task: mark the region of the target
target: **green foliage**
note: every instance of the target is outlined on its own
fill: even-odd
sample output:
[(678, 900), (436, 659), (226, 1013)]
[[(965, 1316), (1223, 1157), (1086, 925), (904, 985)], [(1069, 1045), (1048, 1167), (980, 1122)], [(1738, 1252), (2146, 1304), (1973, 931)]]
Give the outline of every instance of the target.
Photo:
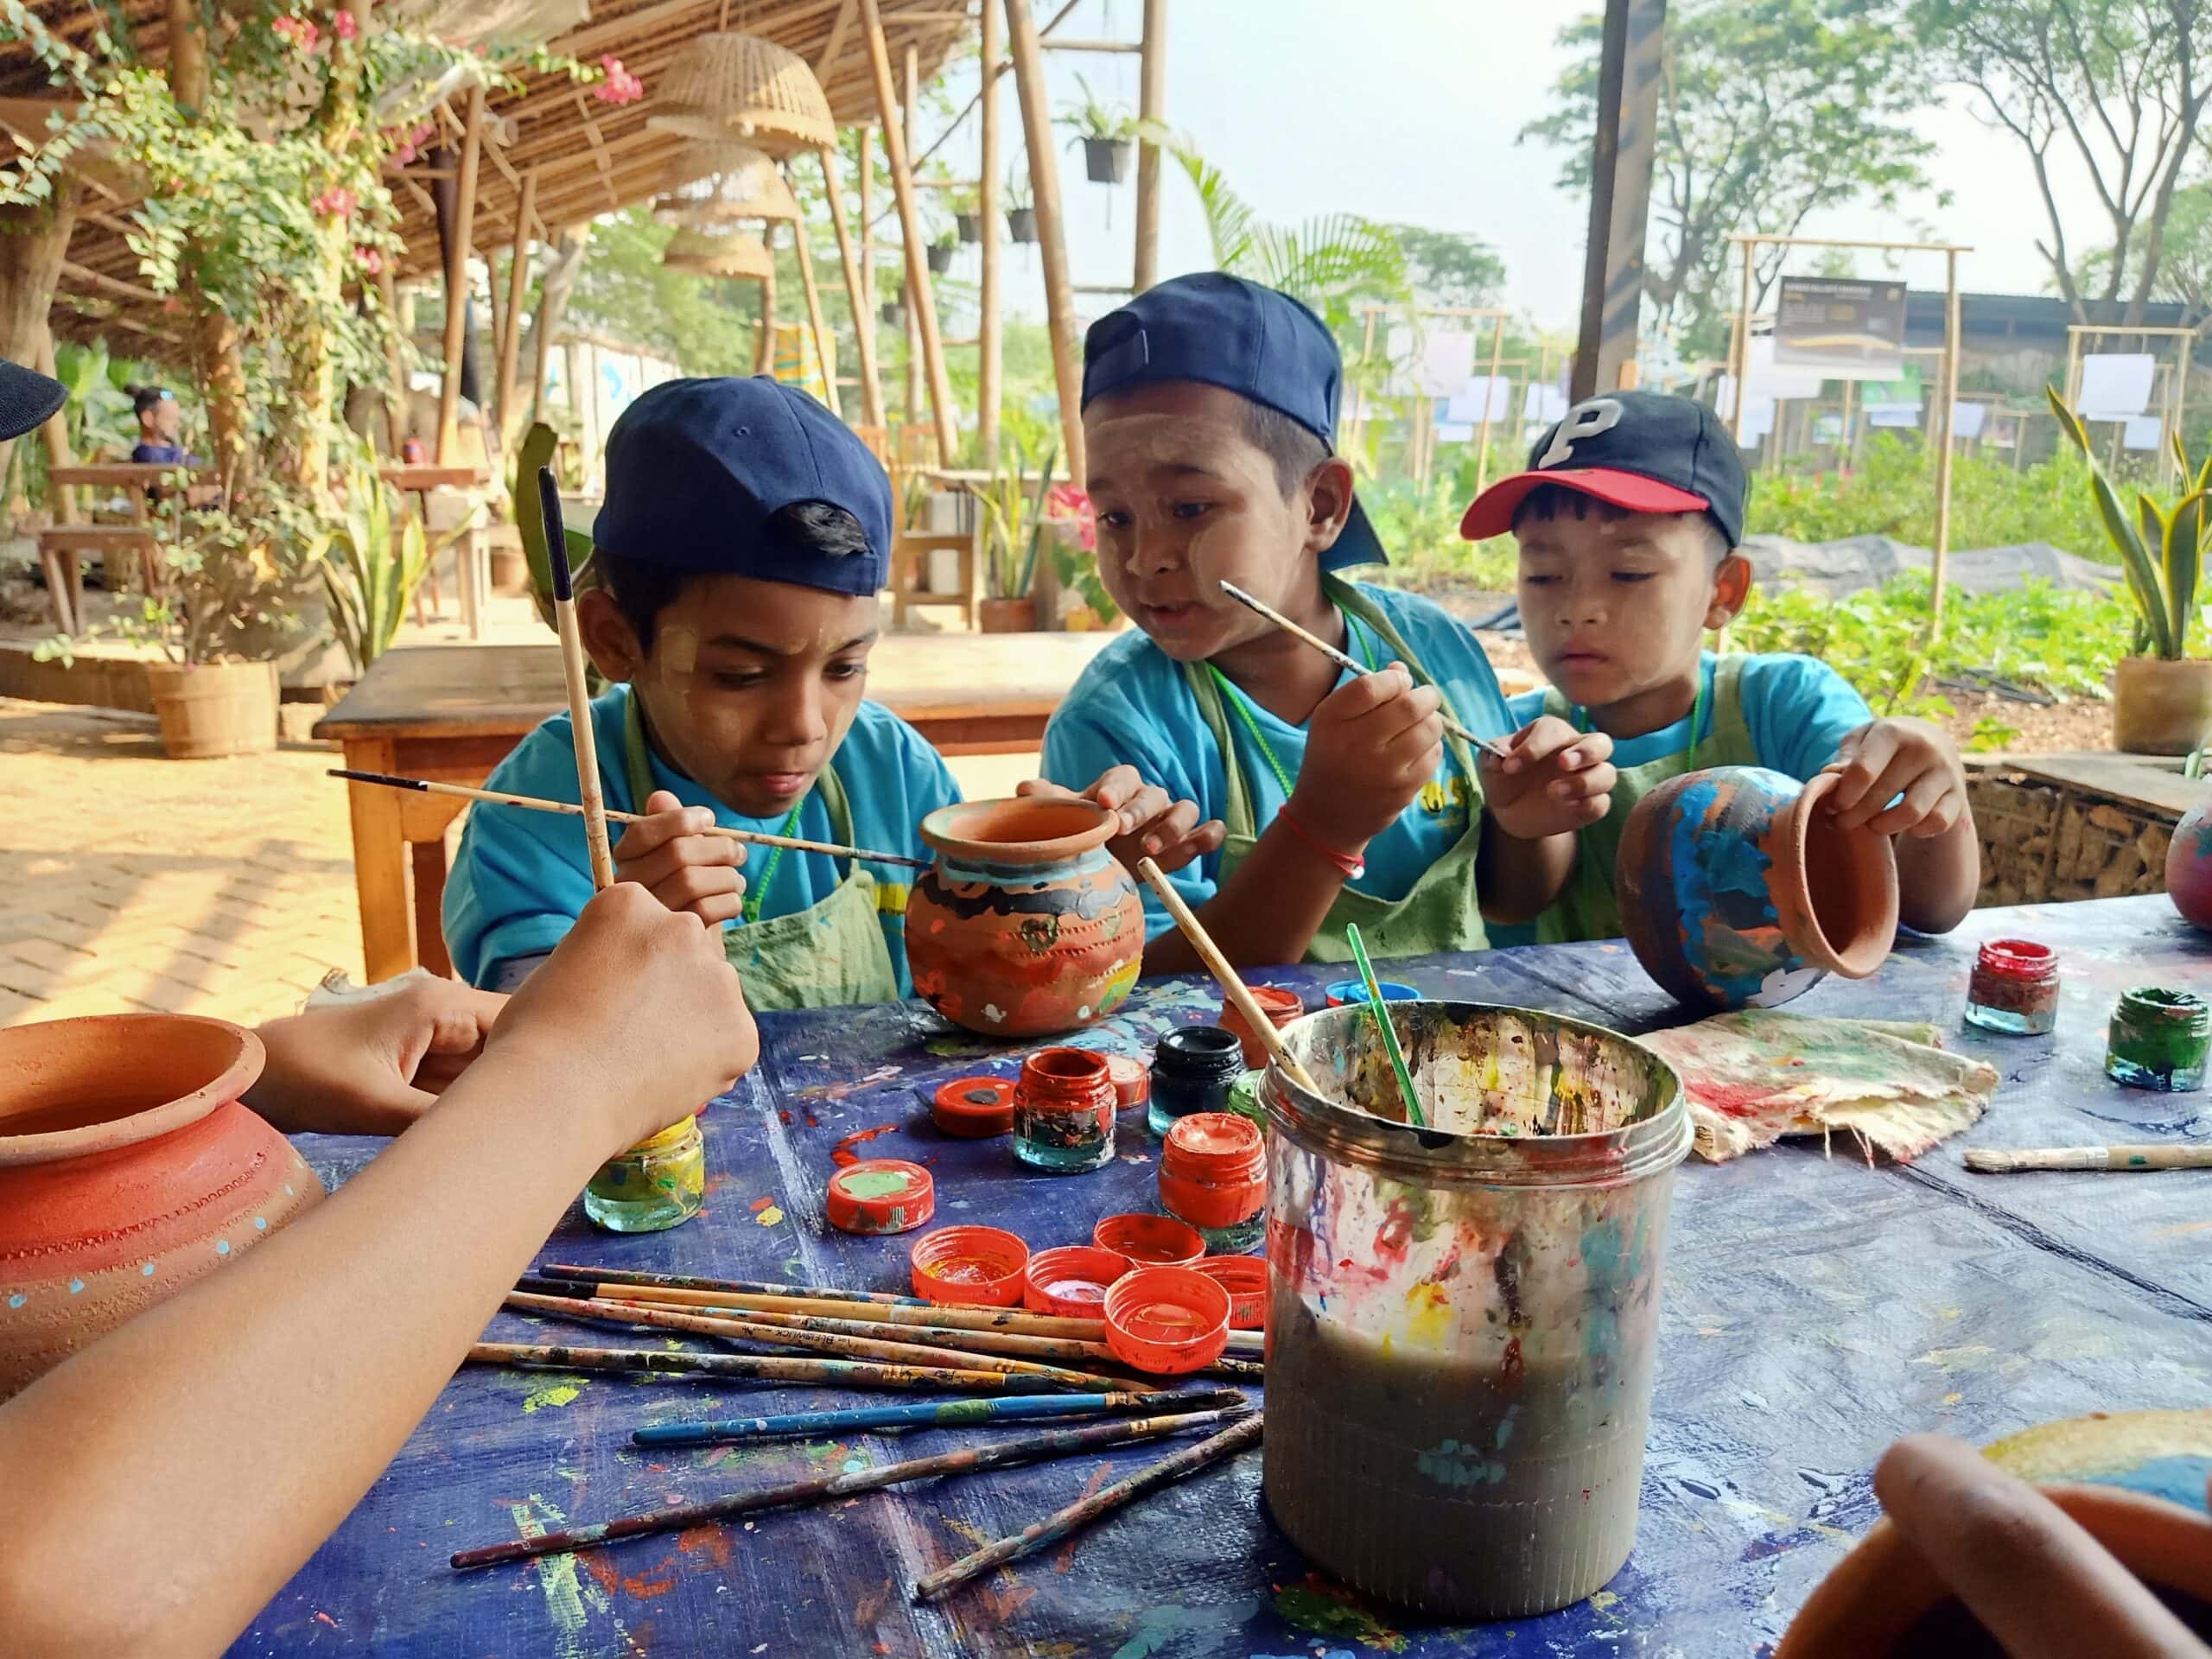
[[(594, 325), (624, 343), (655, 351), (693, 375), (748, 375), (753, 372), (759, 285), (668, 269), (660, 260), (677, 227), (656, 221), (649, 207), (639, 204), (599, 219), (594, 227), (592, 245), (569, 302), (569, 318), (588, 328)], [(788, 295), (798, 291), (795, 263), (788, 289), (780, 282), (782, 259), (789, 254), (787, 233), (779, 250), (779, 289)]]
[(1503, 261), (1495, 250), (1476, 235), (1433, 230), (1407, 223), (1389, 226), (1403, 253), (1411, 289), (1419, 302), (1424, 306), (1480, 308), (1496, 305), (1507, 276)]
[(1084, 104), (1072, 113), (1057, 118), (1055, 124), (1072, 129), (1080, 138), (1114, 142), (1128, 142), (1138, 137), (1139, 121), (1124, 107), (1102, 105), (1084, 76), (1076, 77), (1084, 92)]
[[(530, 571), (536, 608), (548, 627), (556, 626), (552, 607), (552, 573), (537, 479), (540, 469), (552, 463), (558, 444), (557, 434), (547, 423), (533, 423), (518, 446), (513, 474), (510, 480), (512, 512)], [(594, 545), (588, 533), (563, 525), (564, 537), (570, 565), (572, 590), (580, 590), (593, 579), (588, 569)]]
[(374, 448), (364, 439), (349, 445), (341, 507), (332, 525), (328, 553), (318, 565), (340, 642), (359, 673), (391, 645), (429, 563), (474, 525), (475, 513), (431, 548), (421, 517), (407, 512), (379, 474)]
[[(1815, 543), (1864, 534), (1884, 534), (1916, 545), (1933, 545), (1936, 503), (1933, 458), (1923, 447), (1891, 431), (1872, 434), (1851, 474), (1759, 474), (1752, 480), (1747, 518), (1747, 531)], [(1950, 544), (1958, 548), (2003, 546), (2041, 540), (2082, 558), (2107, 562), (2113, 556), (2087, 491), (2088, 475), (2079, 458), (2065, 451), (2016, 474), (2004, 460), (1964, 453), (1954, 456)]]
[(86, 461), (105, 455), (121, 459), (137, 444), (138, 431), (132, 394), (125, 389), (131, 378), (131, 365), (111, 359), (105, 341), (85, 346), (61, 344), (56, 346), (55, 375), (69, 389), (63, 411), (71, 454)]
[(1046, 518), (1046, 501), (1058, 455), (1057, 442), (1046, 448), (1031, 486), (1028, 453), (1019, 441), (1009, 441), (1012, 461), (996, 467), (987, 483), (966, 485), (986, 515), (984, 570), (988, 594), (993, 598), (1020, 599), (1030, 594)]
[(2179, 660), (2185, 655), (2196, 612), (2208, 486), (2212, 486), (2212, 459), (2201, 474), (2194, 468), (2178, 436), (2174, 439), (2174, 454), (2188, 493), (2170, 509), (2139, 490), (2132, 518), (2096, 458), (2085, 423), (2052, 391), (2049, 401), (2062, 430), (2087, 463), (2093, 500), (2123, 570), (2150, 652), (2163, 659)]
[(1455, 474), (1439, 472), (1426, 488), (1408, 478), (1359, 488), (1359, 499), (1391, 560), (1389, 579), (1415, 588), (1446, 582), (1470, 585), (1483, 591), (1511, 593), (1517, 584), (1517, 552), (1510, 536), (1471, 545), (1459, 537), (1459, 524), (1471, 494)]

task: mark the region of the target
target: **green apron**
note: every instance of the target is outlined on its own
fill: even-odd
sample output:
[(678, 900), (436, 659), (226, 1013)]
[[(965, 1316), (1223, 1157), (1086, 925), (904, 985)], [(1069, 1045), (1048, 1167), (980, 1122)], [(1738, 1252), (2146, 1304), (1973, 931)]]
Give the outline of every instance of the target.
[[(1614, 885), (1619, 842), (1629, 813), (1640, 798), (1669, 779), (1700, 767), (1760, 765), (1744, 714), (1738, 685), (1745, 656), (1733, 653), (1715, 659), (1708, 734), (1701, 738), (1694, 729), (1688, 749), (1634, 766), (1619, 768), (1607, 817), (1579, 831), (1576, 861), (1560, 897), (1536, 921), (1538, 942), (1556, 944), (1619, 938), (1624, 931)], [(1545, 712), (1580, 726), (1577, 710), (1567, 704), (1554, 688), (1546, 693)]]
[[(1371, 956), (1404, 957), (1487, 948), (1477, 893), (1477, 861), (1482, 818), (1482, 799), (1473, 752), (1464, 741), (1447, 733), (1445, 742), (1468, 788), (1468, 826), (1461, 839), (1429, 866), (1403, 898), (1394, 902), (1343, 887), (1306, 951), (1306, 961), (1326, 963), (1351, 960), (1344, 927), (1356, 922)], [(1257, 842), (1259, 830), (1224, 701), (1205, 663), (1184, 664), (1185, 677), (1222, 755), (1226, 783), (1222, 879), (1225, 881)], [(1324, 591), (1338, 607), (1374, 630), (1421, 683), (1431, 682), (1427, 671), (1379, 608), (1357, 589), (1332, 576), (1323, 576)], [(1459, 718), (1446, 702), (1446, 714)]]
[[(872, 874), (856, 863), (830, 895), (805, 910), (762, 920), (727, 924), (723, 936), (727, 959), (740, 972), (748, 1007), (760, 1011), (896, 1001), (900, 995), (897, 976), (879, 917)], [(626, 699), (624, 732), (626, 774), (635, 810), (641, 811), (654, 786), (637, 696)], [(837, 841), (853, 842), (852, 816), (842, 782), (832, 766), (824, 767), (817, 779)], [(774, 872), (772, 863), (766, 865), (759, 897), (764, 900)], [(753, 848), (745, 868), (753, 870), (761, 849)]]

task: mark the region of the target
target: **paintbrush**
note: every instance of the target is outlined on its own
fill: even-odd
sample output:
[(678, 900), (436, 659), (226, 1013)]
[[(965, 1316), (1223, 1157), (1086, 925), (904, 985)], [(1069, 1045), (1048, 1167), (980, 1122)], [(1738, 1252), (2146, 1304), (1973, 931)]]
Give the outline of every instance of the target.
[(602, 1349), (567, 1345), (479, 1343), (470, 1348), (470, 1363), (566, 1370), (595, 1370), (682, 1374), (855, 1389), (955, 1389), (1028, 1395), (1057, 1391), (1060, 1386), (1048, 1379), (988, 1370), (882, 1363), (837, 1359), (697, 1353), (663, 1349)]
[(613, 884), (614, 876), (589, 704), (584, 654), (577, 623), (563, 521), (556, 480), (550, 467), (539, 467), (537, 482), (553, 592), (553, 602), (562, 653), (580, 792), (594, 890), (603, 890)]
[[(480, 802), (583, 817), (585, 810), (575, 804), (434, 781), (348, 769), (329, 769), (327, 775), (357, 783), (443, 795)], [(921, 868), (931, 868), (930, 861), (843, 845), (715, 825), (704, 832), (743, 842)], [(601, 813), (605, 822), (627, 824), (643, 822), (643, 815), (608, 809)]]
[[(1374, 671), (1326, 642), (1233, 583), (1223, 580), (1217, 584), (1224, 593), (1265, 619), (1324, 654), (1338, 666), (1362, 677)], [(1509, 758), (1510, 751), (1502, 741), (1482, 738), (1446, 713), (1440, 716), (1446, 730), (1501, 760)]]
[(1053, 1431), (877, 1467), (804, 1479), (766, 1489), (537, 1535), (515, 1541), (458, 1552), (449, 1558), (453, 1568), (466, 1569), (591, 1548), (632, 1537), (674, 1531), (760, 1510), (846, 1497), (922, 1478), (976, 1472), (1009, 1465), (1036, 1461), (1213, 1427), (1243, 1416), (1242, 1409), (1230, 1408)]
[(1290, 1055), (1272, 1020), (1258, 1007), (1250, 991), (1154, 861), (1148, 857), (1139, 860), (1136, 872), (1151, 887), (1237, 1010), (1275, 1062), (1295, 1084), (1316, 1096), (1322, 1094), (1319, 1086), (1297, 1059)]
[(1972, 1148), (1964, 1153), (1965, 1167), (1980, 1173), (2012, 1173), (2027, 1171), (2101, 1171), (2137, 1172), (2212, 1167), (2212, 1145), (2171, 1145), (2147, 1144), (2059, 1148), (2017, 1149)]
[(995, 1567), (1065, 1537), (1147, 1492), (1261, 1442), (1264, 1417), (1255, 1413), (1196, 1446), (1186, 1448), (1047, 1516), (1015, 1535), (1000, 1540), (918, 1580), (912, 1596), (917, 1601), (933, 1599)]
[(1377, 979), (1366, 952), (1357, 924), (1347, 924), (1347, 939), (1365, 987), (1369, 1007), (1380, 1032), (1405, 1105), (1408, 1122), (1416, 1127), (1427, 1127), (1421, 1108)]
[(816, 1411), (747, 1418), (670, 1423), (633, 1430), (632, 1443), (648, 1446), (697, 1445), (923, 1428), (945, 1428), (1042, 1418), (1073, 1420), (1099, 1415), (1224, 1408), (1243, 1402), (1243, 1395), (1230, 1388), (1179, 1392), (1156, 1391), (992, 1398)]
[(505, 1297), (505, 1306), (515, 1312), (550, 1314), (594, 1323), (646, 1326), (775, 1347), (805, 1349), (854, 1359), (966, 1369), (1037, 1376), (1071, 1389), (1112, 1390), (1122, 1386), (1121, 1379), (1020, 1358), (981, 1354), (874, 1337), (854, 1337), (762, 1325), (636, 1303), (582, 1300), (515, 1293)]

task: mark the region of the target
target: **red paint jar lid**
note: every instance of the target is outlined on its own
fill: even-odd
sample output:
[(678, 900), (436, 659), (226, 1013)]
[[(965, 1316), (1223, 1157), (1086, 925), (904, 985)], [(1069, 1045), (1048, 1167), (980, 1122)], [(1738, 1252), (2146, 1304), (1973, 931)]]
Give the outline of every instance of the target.
[(2056, 977), (2058, 967), (2056, 955), (2050, 947), (2027, 939), (2009, 938), (1986, 942), (1979, 948), (1978, 968), (1992, 976), (2035, 982)]
[(1030, 1259), (1027, 1271), (1022, 1305), (1033, 1311), (1067, 1318), (1102, 1319), (1103, 1300), (1109, 1286), (1132, 1269), (1129, 1261), (1116, 1252), (1094, 1246), (1064, 1246), (1039, 1252)]
[[(1295, 992), (1280, 987), (1248, 985), (1247, 988), (1261, 1012), (1279, 1027), (1300, 1016), (1305, 1011), (1302, 998)], [(1224, 999), (1221, 1024), (1233, 1030), (1242, 1021), (1242, 1016), (1235, 1003)]]
[(1202, 1259), (1206, 1252), (1204, 1238), (1192, 1228), (1172, 1217), (1145, 1213), (1127, 1213), (1103, 1217), (1094, 1227), (1093, 1244), (1122, 1255), (1136, 1266), (1185, 1266)]
[(985, 1075), (952, 1080), (940, 1086), (933, 1096), (931, 1117), (938, 1128), (948, 1135), (963, 1138), (986, 1138), (1011, 1132), (1014, 1119), (1013, 1099), (1014, 1086), (1011, 1080)]
[(916, 1294), (933, 1302), (970, 1306), (1013, 1306), (1020, 1303), (1030, 1250), (1020, 1236), (998, 1229), (972, 1225), (954, 1225), (931, 1231), (916, 1241), (911, 1255), (912, 1284)]
[(1233, 1330), (1256, 1330), (1264, 1327), (1268, 1293), (1268, 1271), (1266, 1259), (1255, 1255), (1208, 1257), (1192, 1268), (1222, 1285), (1230, 1294), (1230, 1327)]
[(1116, 1092), (1117, 1109), (1126, 1109), (1147, 1102), (1151, 1092), (1151, 1071), (1142, 1060), (1131, 1056), (1115, 1054), (1107, 1056), (1109, 1069)]
[(1187, 1268), (1166, 1267), (1136, 1269), (1113, 1283), (1103, 1303), (1109, 1348), (1124, 1364), (1153, 1374), (1179, 1374), (1199, 1369), (1215, 1361), (1227, 1346), (1231, 1305), (1230, 1292), (1209, 1276)]
[(830, 1180), (825, 1193), (825, 1214), (830, 1225), (847, 1233), (879, 1236), (904, 1233), (926, 1224), (934, 1215), (933, 1179), (925, 1167), (899, 1159), (857, 1161), (839, 1170)]
[(1267, 1184), (1264, 1141), (1258, 1125), (1240, 1115), (1215, 1112), (1190, 1114), (1175, 1121), (1168, 1131), (1159, 1166), (1159, 1189), (1162, 1202), (1171, 1213), (1201, 1228), (1227, 1228), (1254, 1216), (1266, 1201)]

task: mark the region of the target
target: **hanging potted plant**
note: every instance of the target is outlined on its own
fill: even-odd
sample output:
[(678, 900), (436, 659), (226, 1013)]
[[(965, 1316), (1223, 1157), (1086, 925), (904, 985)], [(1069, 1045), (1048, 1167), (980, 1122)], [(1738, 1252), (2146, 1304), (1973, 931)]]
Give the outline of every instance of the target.
[(1034, 244), (1038, 239), (1035, 218), (1029, 183), (1026, 175), (1010, 175), (1006, 188), (1007, 219), (1010, 241), (1018, 244)]
[(1027, 486), (1027, 454), (1018, 441), (1012, 442), (1013, 465), (997, 467), (987, 484), (967, 486), (981, 503), (986, 518), (983, 569), (987, 595), (979, 604), (979, 626), (986, 633), (1034, 631), (1038, 621), (1033, 588), (1057, 447), (1047, 451), (1032, 490)]
[(928, 267), (932, 275), (943, 276), (950, 270), (957, 244), (951, 238), (945, 238), (931, 245), (925, 250)]
[(1074, 114), (1060, 118), (1059, 124), (1075, 130), (1084, 151), (1088, 179), (1094, 183), (1117, 184), (1127, 179), (1138, 129), (1137, 120), (1124, 109), (1110, 109), (1100, 104), (1084, 79), (1077, 76), (1084, 95), (1084, 103)]
[(896, 300), (881, 302), (879, 308), (880, 320), (885, 327), (895, 330), (903, 328), (905, 324), (905, 313), (903, 304)]
[(2073, 442), (2088, 466), (2094, 499), (2108, 537), (2120, 556), (2127, 588), (2138, 612), (2135, 653), (2116, 664), (2113, 678), (2113, 745), (2123, 753), (2186, 755), (2212, 740), (2212, 660), (2189, 656), (2190, 637), (2197, 616), (2208, 492), (2212, 489), (2212, 458), (2201, 471), (2192, 467), (2178, 436), (2172, 442), (2185, 494), (2170, 508), (2139, 491), (2134, 516), (2128, 513), (2096, 458), (2082, 418), (2051, 391), (2049, 399), (2063, 432)]
[(957, 241), (963, 245), (975, 245), (981, 241), (981, 219), (979, 194), (974, 188), (965, 188), (954, 193), (951, 204)]

